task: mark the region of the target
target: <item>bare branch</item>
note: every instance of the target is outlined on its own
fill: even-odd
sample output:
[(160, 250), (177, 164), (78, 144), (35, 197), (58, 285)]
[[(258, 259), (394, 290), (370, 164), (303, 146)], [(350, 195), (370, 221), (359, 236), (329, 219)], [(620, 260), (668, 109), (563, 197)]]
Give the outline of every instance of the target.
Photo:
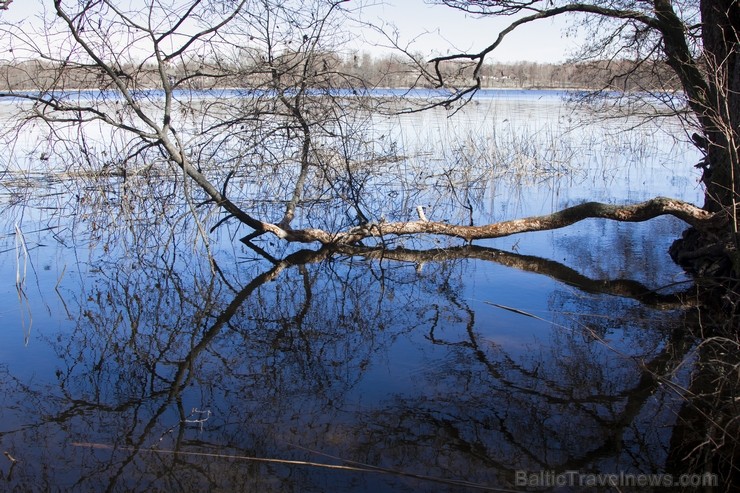
[(435, 58), (429, 61), (434, 64), (438, 82), (440, 87), (445, 84), (439, 68), (440, 64), (446, 61), (465, 59), (473, 61), (478, 60), (473, 76), (479, 86), (480, 82), (479, 73), (486, 56), (498, 47), (508, 34), (524, 24), (569, 13), (581, 13), (594, 14), (605, 17), (634, 20), (653, 28), (659, 28), (657, 20), (638, 11), (613, 9), (587, 4), (576, 3), (554, 8), (542, 10), (516, 20), (500, 32), (496, 40), (480, 52), (473, 54), (456, 54)]
[(278, 231), (274, 226), (268, 230), (289, 241), (302, 242), (319, 242), (325, 244), (354, 244), (366, 238), (399, 235), (414, 235), (425, 234), (446, 236), (460, 238), (468, 241), (503, 237), (521, 233), (557, 229), (569, 226), (585, 219), (596, 218), (627, 222), (642, 222), (664, 215), (671, 215), (698, 229), (716, 228), (727, 221), (728, 217), (723, 213), (711, 213), (683, 201), (661, 197), (658, 197), (647, 201), (632, 205), (620, 206), (595, 202), (583, 203), (548, 215), (531, 217), (478, 226), (455, 225), (447, 223), (421, 220), (408, 222), (372, 223), (354, 228), (346, 232), (334, 234), (318, 229), (290, 230)]

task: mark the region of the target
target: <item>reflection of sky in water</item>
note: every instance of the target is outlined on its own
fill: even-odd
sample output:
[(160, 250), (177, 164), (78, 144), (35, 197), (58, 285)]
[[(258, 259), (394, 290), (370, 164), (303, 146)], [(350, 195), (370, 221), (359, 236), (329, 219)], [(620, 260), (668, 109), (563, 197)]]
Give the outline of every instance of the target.
[[(208, 478), (243, 489), (250, 474), (264, 491), (379, 490), (444, 490), (444, 486), (400, 478), (182, 456), (178, 465), (171, 457), (132, 453), (128, 448), (145, 447), (328, 461), (295, 446), (420, 474), (501, 485), (515, 468), (579, 468), (612, 472), (616, 467), (654, 473), (663, 460), (672, 418), (669, 393), (642, 388), (632, 356), (652, 361), (681, 317), (624, 297), (582, 290), (551, 273), (520, 270), (488, 259), (417, 263), (339, 258), (285, 269), (273, 281), (253, 286), (240, 301), (240, 291), (271, 265), (250, 261), (234, 230), (222, 229), (212, 245), (222, 272), (215, 276), (191, 240), (166, 245), (154, 227), (135, 242), (125, 231), (86, 240), (102, 218), (61, 214), (49, 219), (31, 204), (10, 205), (14, 196), (2, 192), (4, 234), (0, 239), (0, 369), (1, 373), (0, 449), (13, 451), (27, 466), (17, 468), (15, 479), (28, 486), (43, 467), (55, 483), (63, 480), (98, 489), (112, 480), (118, 489), (163, 486), (169, 481), (202, 488)], [(476, 222), (549, 212), (590, 198), (615, 203), (665, 195), (698, 201), (691, 153), (655, 132), (638, 130), (636, 136), (611, 136), (602, 128), (555, 132), (557, 122), (578, 116), (546, 93), (514, 93), (483, 100), (444, 121), (437, 112), (402, 116), (403, 152), (410, 155), (409, 166), (434, 171), (482, 148), (475, 142), (452, 152), (446, 142), (474, 130), (481, 138), (531, 151), (518, 133), (566, 144), (540, 155), (529, 153), (517, 165), (542, 177), (519, 185), (511, 168), (497, 168), (475, 207)], [(483, 246), (553, 260), (597, 281), (625, 278), (657, 288), (685, 277), (668, 259), (666, 248), (684, 227), (677, 221), (665, 217), (638, 225), (589, 220), (562, 230), (479, 242)], [(203, 426), (179, 423), (194, 407), (214, 412)], [(119, 446), (119, 450), (79, 448), (71, 443), (86, 441)], [(28, 266), (20, 299), (15, 284), (18, 266)], [(560, 159), (557, 176), (543, 167), (546, 158)], [(29, 248), (28, 255), (16, 244), (16, 222)], [(67, 198), (56, 196), (40, 204), (65, 204)], [(184, 387), (170, 388), (179, 374)], [(38, 187), (24, 192), (38, 199)]]
[[(566, 207), (593, 200), (611, 203), (633, 203), (659, 196), (679, 198), (700, 205), (703, 201), (698, 172), (691, 166), (701, 158), (696, 149), (671, 137), (669, 132), (681, 132), (671, 121), (649, 122), (628, 132), (634, 121), (611, 120), (583, 125), (583, 119), (589, 116), (585, 110), (562, 103), (559, 93), (547, 91), (498, 91), (492, 96), (472, 103), (462, 111), (447, 118), (445, 111), (403, 116), (400, 139), (412, 151), (428, 158), (425, 163), (445, 168), (450, 166), (449, 158), (462, 156), (484, 159), (512, 152), (521, 154), (520, 160), (512, 159), (509, 167), (500, 168), (494, 159), (488, 164), (494, 177), (488, 180), (485, 193), (475, 205), (476, 223), (485, 223), (553, 212)], [(602, 277), (627, 277), (643, 281), (655, 287), (684, 278), (682, 272), (666, 255), (667, 247), (685, 228), (682, 222), (670, 217), (661, 217), (645, 223), (627, 224), (597, 220), (588, 220), (558, 231), (533, 233), (486, 241), (479, 243), (521, 253), (542, 256), (565, 263), (590, 275)], [(459, 154), (450, 151), (450, 138), (463, 148)], [(504, 148), (496, 152), (482, 151), (484, 143)], [(546, 150), (534, 149), (532, 140), (536, 140)], [(434, 210), (427, 210), (428, 217), (434, 217)], [(513, 169), (520, 166), (523, 176)]]

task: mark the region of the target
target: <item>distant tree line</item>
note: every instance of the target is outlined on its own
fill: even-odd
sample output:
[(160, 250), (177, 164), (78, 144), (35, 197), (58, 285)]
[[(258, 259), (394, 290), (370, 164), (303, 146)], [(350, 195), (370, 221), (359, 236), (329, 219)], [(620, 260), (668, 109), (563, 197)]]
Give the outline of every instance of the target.
[[(551, 89), (609, 89), (617, 91), (649, 91), (680, 87), (667, 66), (640, 64), (627, 60), (547, 63), (524, 61), (508, 63), (494, 62), (485, 64), (480, 72), (482, 88)], [(434, 83), (420, 75), (419, 67), (406, 57), (397, 54), (375, 57), (365, 51), (342, 56), (329, 53), (314, 57), (314, 72), (321, 75), (312, 81), (322, 88), (387, 88), (434, 87)], [(68, 65), (41, 60), (20, 61), (0, 65), (0, 90), (37, 90), (44, 87), (53, 87), (57, 90), (109, 89), (110, 80), (105, 73), (76, 65)], [(236, 67), (221, 60), (194, 59), (173, 64), (167, 69), (172, 77), (180, 82), (182, 88), (201, 89), (220, 87), (253, 87), (269, 77), (269, 71), (260, 69), (260, 65), (268, 65), (266, 58), (258, 52), (244, 51), (243, 66)], [(157, 64), (149, 62), (136, 66), (120, 66), (121, 75), (136, 74), (136, 83), (143, 89), (156, 87), (160, 75)], [(469, 82), (473, 64), (462, 62), (446, 64), (444, 76), (447, 85), (464, 85)], [(287, 52), (282, 56), (286, 74), (290, 74), (296, 54)], [(275, 58), (268, 62), (274, 66)]]
[[(506, 63), (498, 62), (489, 62), (484, 65), (480, 73), (482, 87), (488, 88), (550, 89), (609, 89), (620, 91), (651, 90), (680, 87), (667, 66), (639, 63), (628, 60), (606, 60), (602, 61), (547, 63), (524, 61)], [(352, 55), (344, 59), (345, 70), (374, 87), (410, 87), (417, 86), (432, 87), (436, 84), (425, 79), (419, 79), (419, 66), (410, 67), (407, 60), (397, 55), (374, 58), (366, 53)], [(470, 83), (470, 77), (474, 69), (474, 64), (465, 62), (447, 63), (442, 69), (446, 85), (465, 85)]]

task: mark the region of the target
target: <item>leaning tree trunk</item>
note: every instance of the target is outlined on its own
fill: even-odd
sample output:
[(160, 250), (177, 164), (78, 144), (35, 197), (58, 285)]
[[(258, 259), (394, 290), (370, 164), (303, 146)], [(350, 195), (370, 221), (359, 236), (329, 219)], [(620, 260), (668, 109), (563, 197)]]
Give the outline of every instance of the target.
[[(738, 199), (740, 195), (740, 57), (740, 4), (735, 0), (702, 0), (701, 4), (704, 80), (701, 84), (693, 82), (694, 92), (687, 90), (691, 105), (699, 120), (704, 136), (695, 136), (695, 142), (706, 154), (700, 165), (705, 170), (702, 179), (705, 186), (705, 211), (726, 213), (728, 220), (721, 230), (707, 232), (691, 228), (671, 247), (671, 254), (675, 261), (688, 270), (697, 274), (738, 279), (740, 275), (740, 258), (738, 254), (740, 239), (738, 235)], [(674, 61), (677, 72), (692, 75), (684, 62)]]
[[(721, 491), (731, 491), (740, 479), (740, 449), (737, 444), (739, 399), (738, 373), (738, 331), (737, 320), (740, 315), (740, 303), (737, 299), (740, 289), (740, 265), (737, 204), (740, 192), (740, 4), (737, 0), (701, 0), (702, 32), (707, 95), (700, 108), (694, 107), (705, 136), (696, 136), (695, 141), (706, 153), (701, 165), (704, 169), (702, 180), (706, 188), (704, 210), (724, 214), (727, 219), (723, 227), (716, 230), (691, 228), (671, 248), (671, 256), (682, 266), (701, 275), (711, 275), (720, 289), (700, 289), (707, 302), (695, 326), (704, 339), (697, 353), (698, 358), (686, 401), (678, 415), (678, 420), (673, 432), (667, 462), (667, 470), (676, 474), (692, 472), (698, 473), (711, 472), (719, 475)], [(712, 324), (713, 314), (720, 322)]]
[(740, 116), (740, 4), (735, 0), (703, 0), (701, 4), (702, 24), (702, 37), (709, 90), (709, 96), (702, 122), (707, 136), (707, 172), (704, 178), (707, 189), (707, 201), (706, 208), (713, 210), (735, 206), (740, 191), (739, 180), (740, 165), (738, 159)]

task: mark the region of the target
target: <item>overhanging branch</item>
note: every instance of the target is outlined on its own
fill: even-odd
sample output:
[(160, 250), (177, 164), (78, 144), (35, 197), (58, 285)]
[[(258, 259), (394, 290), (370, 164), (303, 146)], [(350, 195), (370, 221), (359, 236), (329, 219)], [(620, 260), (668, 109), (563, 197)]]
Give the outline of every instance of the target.
[(514, 21), (501, 31), (494, 42), (478, 53), (463, 53), (434, 58), (429, 62), (434, 64), (435, 71), (439, 88), (445, 84), (440, 69), (440, 64), (446, 61), (459, 60), (477, 60), (473, 77), (480, 85), (479, 76), (480, 70), (487, 55), (498, 47), (507, 35), (522, 25), (536, 21), (569, 13), (583, 13), (618, 19), (633, 20), (655, 29), (660, 29), (657, 19), (638, 11), (606, 8), (601, 6), (579, 3), (574, 3), (555, 8), (540, 10), (533, 14), (521, 18)]

